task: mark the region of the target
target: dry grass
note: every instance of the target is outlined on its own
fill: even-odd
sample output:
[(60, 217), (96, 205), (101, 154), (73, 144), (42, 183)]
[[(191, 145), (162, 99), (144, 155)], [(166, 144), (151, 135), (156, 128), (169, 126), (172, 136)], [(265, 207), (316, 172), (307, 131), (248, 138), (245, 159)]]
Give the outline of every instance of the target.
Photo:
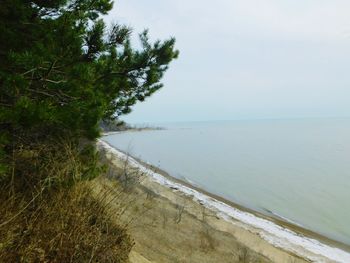
[(78, 148), (73, 144), (64, 143), (48, 149), (43, 146), (27, 149), (20, 149), (15, 154), (15, 166), (10, 175), (0, 182), (0, 262), (127, 262), (133, 244), (124, 225), (119, 225), (116, 217), (111, 221), (108, 204), (102, 199), (109, 193), (102, 189), (100, 195), (91, 195), (90, 180), (83, 180), (100, 170), (96, 166), (95, 153), (86, 153), (86, 148)]
[(0, 262), (7, 262), (126, 262), (132, 245), (126, 229), (112, 223), (106, 211), (106, 207), (101, 205), (101, 201), (92, 197), (87, 183), (81, 182), (71, 188), (61, 189), (34, 202), (19, 215), (15, 215), (27, 205), (18, 195), (14, 201), (1, 200), (0, 209), (0, 222), (6, 222), (15, 216), (10, 222), (0, 227)]

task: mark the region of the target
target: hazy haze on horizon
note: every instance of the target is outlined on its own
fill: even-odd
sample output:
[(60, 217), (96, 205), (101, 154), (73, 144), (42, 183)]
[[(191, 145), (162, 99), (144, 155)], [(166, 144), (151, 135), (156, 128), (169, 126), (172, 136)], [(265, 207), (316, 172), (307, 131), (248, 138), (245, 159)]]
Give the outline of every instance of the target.
[(129, 25), (134, 28), (135, 35), (148, 27), (152, 39), (163, 39), (173, 36), (178, 40), (176, 46), (180, 51), (179, 59), (171, 64), (163, 80), (164, 88), (142, 103), (133, 106), (133, 112), (122, 118), (129, 122), (147, 122), (238, 119), (281, 118), (350, 116), (350, 75), (348, 71), (350, 60), (350, 19), (348, 13), (350, 9), (350, 2), (343, 0), (312, 0), (297, 2), (290, 0), (281, 1), (273, 0), (219, 0), (214, 2), (205, 0), (184, 1), (156, 0), (143, 1), (129, 0), (117, 0), (113, 10), (105, 19), (109, 22), (115, 21)]

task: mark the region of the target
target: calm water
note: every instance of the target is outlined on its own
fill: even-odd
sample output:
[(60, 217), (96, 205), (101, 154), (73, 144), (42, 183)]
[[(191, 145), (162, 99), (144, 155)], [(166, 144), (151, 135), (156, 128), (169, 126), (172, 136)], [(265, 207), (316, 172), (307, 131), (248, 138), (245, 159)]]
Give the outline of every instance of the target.
[(187, 180), (208, 191), (245, 206), (267, 214), (273, 214), (334, 239), (350, 245), (350, 120), (327, 120), (246, 121), (185, 123), (160, 125), (166, 130), (127, 132), (106, 137), (105, 140), (119, 149), (125, 151), (166, 171), (174, 177)]

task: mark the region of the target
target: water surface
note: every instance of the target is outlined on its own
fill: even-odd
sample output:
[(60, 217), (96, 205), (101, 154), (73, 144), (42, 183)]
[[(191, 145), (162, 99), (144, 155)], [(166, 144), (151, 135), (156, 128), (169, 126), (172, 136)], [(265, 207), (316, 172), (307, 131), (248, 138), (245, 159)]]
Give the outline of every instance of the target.
[(252, 121), (208, 122), (165, 124), (156, 124), (167, 129), (161, 130), (134, 131), (111, 135), (103, 138), (113, 146), (160, 168), (177, 178), (186, 180), (210, 192), (242, 205), (266, 214), (272, 214), (341, 242), (350, 244), (350, 120), (274, 120)]

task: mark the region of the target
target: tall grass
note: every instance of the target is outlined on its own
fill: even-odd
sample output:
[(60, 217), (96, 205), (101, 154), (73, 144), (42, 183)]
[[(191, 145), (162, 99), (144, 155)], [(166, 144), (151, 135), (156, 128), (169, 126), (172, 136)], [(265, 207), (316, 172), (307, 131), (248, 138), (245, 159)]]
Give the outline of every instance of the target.
[(97, 155), (92, 145), (88, 142), (71, 142), (67, 140), (60, 141), (32, 144), (16, 148), (11, 157), (11, 167), (6, 174), (1, 177), (0, 186), (0, 262), (126, 262), (133, 243), (124, 227), (111, 220), (108, 211), (108, 206), (101, 200), (103, 195), (92, 195), (89, 181), (104, 171), (104, 167), (99, 164)]

